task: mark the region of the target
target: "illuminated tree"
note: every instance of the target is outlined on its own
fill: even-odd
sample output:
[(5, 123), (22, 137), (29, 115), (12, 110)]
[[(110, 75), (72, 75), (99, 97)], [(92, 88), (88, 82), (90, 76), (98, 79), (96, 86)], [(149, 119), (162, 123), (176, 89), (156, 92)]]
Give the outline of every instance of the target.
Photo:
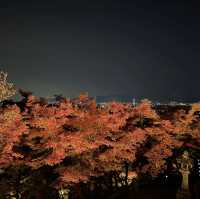
[[(20, 180), (24, 179), (21, 194), (28, 192), (23, 190), (29, 189), (38, 183), (39, 178), (42, 184), (40, 189), (35, 189), (42, 194), (42, 188), (47, 189), (53, 187), (59, 190), (64, 190), (75, 185), (83, 183), (89, 183), (92, 188), (92, 180), (106, 176), (110, 179), (103, 182), (112, 188), (115, 183), (117, 187), (119, 183), (128, 186), (128, 182), (129, 176), (138, 176), (143, 173), (147, 173), (153, 176), (157, 176), (162, 171), (166, 169), (167, 159), (173, 155), (173, 150), (182, 146), (187, 140), (183, 140), (179, 139), (183, 132), (189, 133), (192, 139), (199, 141), (200, 120), (197, 112), (200, 111), (199, 104), (194, 104), (189, 111), (179, 110), (169, 119), (161, 117), (159, 113), (149, 100), (142, 100), (137, 106), (133, 106), (129, 103), (110, 102), (106, 104), (104, 108), (98, 108), (95, 101), (87, 95), (82, 95), (77, 98), (71, 100), (63, 98), (54, 104), (50, 104), (44, 99), (38, 98), (27, 92), (21, 92), (23, 97), (22, 101), (12, 105), (1, 107), (0, 112), (0, 168), (5, 170), (10, 167), (14, 169), (16, 176), (26, 168), (30, 171)], [(41, 180), (47, 176), (43, 173), (47, 167), (49, 172), (52, 176), (57, 175), (55, 178), (51, 178), (48, 182)]]
[(16, 93), (16, 89), (15, 89), (13, 84), (12, 83), (8, 83), (7, 80), (7, 73), (5, 73), (2, 71), (0, 71), (0, 102), (2, 102), (2, 101), (7, 99), (12, 96)]

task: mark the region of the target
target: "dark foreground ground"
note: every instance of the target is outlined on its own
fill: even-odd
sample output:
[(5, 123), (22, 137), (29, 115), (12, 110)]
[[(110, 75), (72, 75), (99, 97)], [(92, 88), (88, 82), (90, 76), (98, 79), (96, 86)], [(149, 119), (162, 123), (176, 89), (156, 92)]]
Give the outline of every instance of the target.
[[(92, 196), (91, 199), (142, 199), (176, 199), (176, 195), (179, 188), (181, 184), (181, 179), (180, 179), (176, 176), (171, 176), (167, 179), (163, 178), (156, 182), (143, 184), (138, 186), (129, 188), (130, 189), (124, 188), (113, 194), (109, 195), (103, 193), (99, 193), (95, 195)], [(189, 199), (200, 199), (200, 179), (198, 178), (190, 182), (190, 190), (191, 198)]]
[[(149, 186), (145, 186), (141, 188), (137, 191), (122, 191), (119, 195), (118, 193), (111, 195), (113, 196), (107, 197), (110, 199), (147, 199), (176, 199), (177, 189), (173, 189), (172, 187), (156, 186), (150, 185)], [(197, 190), (199, 191), (191, 193), (191, 198), (189, 199), (200, 199), (200, 195), (199, 190), (200, 192), (200, 185)]]

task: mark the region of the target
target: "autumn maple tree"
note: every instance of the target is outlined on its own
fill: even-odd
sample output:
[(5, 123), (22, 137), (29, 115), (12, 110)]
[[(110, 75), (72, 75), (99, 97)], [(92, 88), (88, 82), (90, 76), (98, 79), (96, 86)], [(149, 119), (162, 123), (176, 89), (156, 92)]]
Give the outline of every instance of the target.
[[(153, 176), (157, 175), (166, 168), (166, 160), (173, 155), (173, 150), (182, 146), (186, 142), (178, 138), (183, 134), (190, 134), (191, 138), (199, 142), (199, 132), (200, 124), (199, 115), (200, 107), (199, 103), (193, 104), (188, 112), (182, 109), (172, 112), (172, 117), (162, 117), (161, 113), (156, 109), (150, 101), (144, 100), (135, 107), (131, 103), (109, 102), (103, 107), (98, 106), (94, 99), (90, 98), (87, 94), (83, 94), (74, 99), (60, 98), (53, 104), (49, 104), (47, 100), (39, 98), (30, 93), (19, 91), (23, 97), (21, 101), (0, 107), (0, 169), (5, 173), (12, 167), (18, 175), (21, 168), (27, 169), (29, 171), (27, 175), (20, 175), (21, 191), (19, 191), (19, 186), (14, 190), (18, 189), (18, 197), (26, 198), (28, 186), (33, 186), (30, 182), (37, 184), (38, 175), (45, 177), (45, 170), (56, 176), (50, 180), (44, 179), (40, 181), (46, 189), (52, 187), (59, 190), (60, 188), (74, 186), (80, 183), (90, 183), (92, 179), (101, 177), (106, 175), (110, 176), (121, 173), (124, 168), (126, 168), (126, 173), (134, 171), (139, 175), (142, 173), (148, 173)], [(30, 185), (26, 185), (28, 181)]]

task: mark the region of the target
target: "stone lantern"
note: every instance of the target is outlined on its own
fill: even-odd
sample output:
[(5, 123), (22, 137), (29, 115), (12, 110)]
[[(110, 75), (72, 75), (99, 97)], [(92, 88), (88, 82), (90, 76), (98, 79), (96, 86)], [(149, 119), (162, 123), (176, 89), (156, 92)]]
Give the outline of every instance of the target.
[(188, 151), (184, 151), (184, 152), (181, 157), (177, 158), (178, 167), (179, 171), (182, 175), (182, 183), (180, 188), (177, 193), (177, 199), (188, 199), (190, 198), (189, 183), (189, 178), (190, 170), (191, 170), (193, 166), (193, 162), (192, 158), (190, 158)]
[(66, 188), (62, 188), (58, 191), (59, 195), (59, 198), (62, 199), (68, 199), (69, 198), (69, 194), (70, 190)]

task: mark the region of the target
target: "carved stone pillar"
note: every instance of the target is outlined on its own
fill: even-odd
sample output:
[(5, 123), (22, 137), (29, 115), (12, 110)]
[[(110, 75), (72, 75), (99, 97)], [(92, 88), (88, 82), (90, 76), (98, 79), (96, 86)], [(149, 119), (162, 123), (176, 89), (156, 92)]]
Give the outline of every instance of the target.
[(188, 171), (182, 170), (178, 170), (181, 172), (182, 176), (182, 183), (180, 188), (177, 193), (177, 197), (175, 198), (180, 199), (190, 199), (190, 195), (189, 184), (189, 176), (190, 172)]
[(180, 171), (182, 175), (182, 182), (181, 189), (184, 190), (188, 190), (189, 192), (189, 177), (190, 171), (180, 170)]
[(59, 198), (62, 199), (68, 199), (69, 198), (69, 194), (70, 190), (66, 188), (65, 189), (63, 188), (62, 187), (59, 191)]
[(176, 198), (179, 199), (190, 199), (191, 195), (190, 197), (189, 183), (189, 179), (190, 169), (191, 169), (193, 165), (193, 161), (192, 160), (189, 156), (189, 154), (186, 150), (181, 157), (177, 159), (178, 166), (179, 170), (182, 175), (182, 182), (181, 186), (178, 191), (177, 194)]

